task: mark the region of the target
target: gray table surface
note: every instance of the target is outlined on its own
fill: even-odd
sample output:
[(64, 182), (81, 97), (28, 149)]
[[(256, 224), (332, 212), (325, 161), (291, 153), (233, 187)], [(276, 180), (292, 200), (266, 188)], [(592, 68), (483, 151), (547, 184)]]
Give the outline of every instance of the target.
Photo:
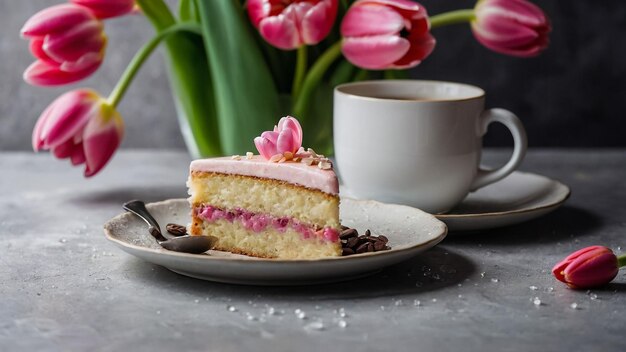
[[(120, 203), (133, 198), (153, 201), (186, 196), (185, 184), (189, 157), (182, 151), (127, 151), (119, 152), (107, 168), (93, 179), (83, 179), (81, 170), (51, 157), (24, 152), (0, 153), (0, 351), (242, 351), (259, 350), (282, 351), (418, 351), (534, 351), (617, 351), (626, 348), (626, 276), (622, 271), (611, 285), (591, 291), (573, 291), (552, 278), (550, 268), (564, 256), (581, 247), (602, 243), (621, 253), (626, 245), (626, 150), (530, 150), (521, 169), (561, 180), (572, 188), (572, 197), (556, 212), (521, 225), (462, 236), (450, 236), (431, 251), (370, 277), (350, 282), (309, 287), (261, 287), (220, 284), (184, 277), (126, 254), (106, 241), (101, 227), (106, 220), (121, 212)], [(488, 151), (484, 159), (495, 164), (509, 156), (505, 151)], [(297, 308), (305, 312), (307, 319), (300, 319), (293, 313)], [(542, 305), (532, 303), (536, 296)]]

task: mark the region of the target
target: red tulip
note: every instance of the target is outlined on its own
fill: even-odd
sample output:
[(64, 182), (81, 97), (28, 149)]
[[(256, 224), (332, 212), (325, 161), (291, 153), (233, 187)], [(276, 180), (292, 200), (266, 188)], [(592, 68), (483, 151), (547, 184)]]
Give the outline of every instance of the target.
[(280, 119), (278, 125), (274, 127), (273, 131), (266, 131), (262, 133), (260, 137), (255, 137), (254, 142), (259, 152), (265, 159), (270, 160), (273, 156), (282, 154), (288, 152), (294, 154), (301, 148), (303, 135), (301, 126), (297, 120), (289, 115)]
[(58, 159), (69, 158), (73, 165), (85, 164), (84, 177), (93, 176), (105, 166), (119, 146), (123, 135), (123, 121), (118, 112), (94, 91), (86, 89), (78, 89), (64, 94), (52, 102), (42, 114), (36, 124), (33, 133), (32, 140), (34, 151), (51, 150)]
[(297, 48), (303, 45), (310, 45), (317, 44), (327, 36), (331, 30), (337, 14), (338, 0), (248, 0), (247, 8), (249, 17), (254, 26), (258, 29), (262, 37), (269, 43), (278, 48), (288, 50)]
[(63, 4), (50, 7), (39, 12), (30, 18), (25, 24), (21, 32), (24, 37), (30, 39), (30, 51), (38, 60), (28, 67), (24, 73), (24, 80), (32, 85), (48, 86), (68, 84), (85, 78), (97, 70), (103, 59), (107, 41), (102, 22), (87, 8), (73, 4)]
[(536, 56), (548, 46), (549, 42), (548, 35), (551, 30), (551, 26), (547, 17), (539, 7), (525, 0), (480, 0), (475, 7), (475, 19), (472, 23), (472, 30), (478, 41), (486, 47), (496, 52), (517, 57), (529, 57)]
[(592, 246), (577, 251), (571, 254), (562, 261), (555, 265), (552, 271), (553, 275), (560, 281), (565, 283), (572, 288), (589, 288), (607, 284), (616, 277), (620, 266), (619, 260), (610, 249), (602, 246)]
[(88, 8), (100, 19), (115, 17), (121, 16), (132, 12), (135, 7), (135, 0), (68, 0), (72, 3), (83, 6)]
[(426, 9), (416, 2), (405, 0), (359, 0), (350, 7), (345, 16), (341, 25), (341, 32), (343, 39), (342, 51), (347, 60), (357, 66), (367, 69), (402, 69), (416, 66), (431, 53), (435, 45), (435, 40), (429, 31), (430, 26)]

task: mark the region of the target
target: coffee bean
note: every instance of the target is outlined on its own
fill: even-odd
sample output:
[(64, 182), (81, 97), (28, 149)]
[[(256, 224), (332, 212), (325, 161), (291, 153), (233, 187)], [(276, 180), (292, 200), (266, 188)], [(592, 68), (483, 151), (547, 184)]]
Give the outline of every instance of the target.
[(351, 255), (355, 253), (351, 248), (343, 248), (342, 251), (342, 255), (344, 256)]
[(384, 242), (379, 240), (380, 241), (376, 241), (373, 245), (375, 251), (380, 251), (385, 249), (386, 245)]
[(170, 223), (166, 225), (166, 227), (167, 231), (171, 234), (178, 237), (178, 236), (182, 236), (187, 234), (185, 226), (177, 224)]
[(369, 243), (364, 243), (360, 245), (356, 248), (356, 253), (358, 254), (368, 252), (368, 245), (372, 245)]
[(344, 256), (369, 252), (374, 252), (392, 249), (388, 245), (388, 238), (383, 235), (376, 236), (371, 234), (371, 230), (367, 229), (364, 233), (364, 235), (359, 235), (357, 229), (341, 226), (342, 230), (340, 234), (342, 249), (342, 255)]
[(358, 235), (358, 233), (356, 229), (351, 228), (343, 231), (340, 234), (340, 239), (345, 240), (346, 240), (353, 237), (357, 237)]
[(346, 247), (353, 248), (359, 244), (359, 239), (357, 237), (353, 237), (349, 239), (346, 244)]

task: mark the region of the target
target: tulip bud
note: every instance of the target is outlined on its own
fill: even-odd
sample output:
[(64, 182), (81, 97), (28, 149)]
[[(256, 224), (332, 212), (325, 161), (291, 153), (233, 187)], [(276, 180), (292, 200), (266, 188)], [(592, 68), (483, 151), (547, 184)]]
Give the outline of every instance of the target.
[(342, 51), (347, 60), (357, 66), (367, 69), (403, 69), (416, 66), (431, 53), (435, 45), (435, 40), (429, 32), (430, 26), (425, 8), (419, 4), (409, 0), (359, 0), (351, 6), (343, 19), (341, 26), (341, 32), (343, 39)]
[(566, 283), (569, 287), (579, 289), (590, 288), (603, 285), (608, 283), (615, 278), (618, 272), (620, 265), (623, 265), (624, 257), (618, 259), (610, 249), (602, 246), (592, 246), (576, 251), (554, 266), (552, 270), (553, 275), (560, 281)]
[(273, 156), (287, 152), (294, 154), (299, 150), (302, 144), (303, 133), (299, 122), (294, 118), (290, 116), (282, 118), (272, 131), (266, 131), (262, 133), (260, 137), (255, 137), (254, 142), (256, 147), (259, 152), (265, 159), (270, 160)]
[(58, 159), (69, 158), (73, 165), (85, 164), (84, 177), (93, 176), (105, 166), (119, 146), (123, 135), (123, 120), (114, 107), (92, 90), (84, 89), (78, 89), (64, 94), (51, 103), (38, 120), (33, 131), (32, 141), (34, 150), (50, 150)]
[(32, 85), (49, 86), (68, 84), (85, 78), (97, 70), (103, 60), (107, 39), (103, 29), (103, 25), (88, 8), (73, 4), (63, 4), (50, 7), (39, 12), (31, 17), (25, 24), (21, 32), (24, 37), (30, 39), (30, 51), (38, 60), (29, 66), (24, 73), (24, 80)]
[(520, 57), (529, 57), (536, 56), (548, 46), (549, 42), (548, 35), (551, 30), (549, 20), (541, 9), (535, 5), (525, 0), (480, 0), (475, 7), (475, 19), (471, 24), (474, 35), (478, 41), (486, 47), (498, 53)]
[(97, 18), (102, 19), (121, 16), (132, 12), (136, 5), (134, 0), (70, 0), (70, 2), (79, 5), (86, 7), (94, 13)]
[(247, 7), (249, 17), (252, 23), (267, 42), (278, 48), (286, 50), (295, 49), (303, 45), (313, 45), (318, 43), (330, 33), (337, 14), (338, 0), (284, 0), (280, 1), (266, 0), (248, 0)]

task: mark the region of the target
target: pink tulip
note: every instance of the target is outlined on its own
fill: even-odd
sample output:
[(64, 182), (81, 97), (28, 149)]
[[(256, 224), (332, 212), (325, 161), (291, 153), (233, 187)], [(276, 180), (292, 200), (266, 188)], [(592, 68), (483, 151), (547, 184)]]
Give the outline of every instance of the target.
[(554, 266), (552, 270), (553, 275), (560, 281), (565, 283), (572, 288), (589, 288), (607, 284), (617, 275), (619, 268), (618, 259), (610, 249), (602, 246), (592, 246), (576, 251)]
[(475, 14), (476, 18), (471, 25), (474, 35), (481, 44), (494, 51), (503, 54), (520, 57), (529, 57), (536, 56), (548, 46), (549, 42), (548, 35), (551, 30), (551, 26), (547, 17), (539, 7), (525, 0), (480, 0), (475, 7)]
[(50, 7), (39, 12), (30, 18), (25, 24), (21, 32), (24, 37), (30, 39), (30, 51), (38, 60), (29, 66), (24, 73), (24, 80), (32, 85), (48, 86), (68, 84), (85, 78), (97, 70), (103, 59), (107, 41), (102, 22), (87, 8), (73, 4), (63, 4)]
[(135, 7), (135, 0), (68, 0), (72, 3), (86, 7), (90, 9), (94, 13), (97, 18), (102, 19), (121, 16), (129, 13), (133, 11)]
[(269, 43), (278, 48), (286, 50), (295, 49), (303, 45), (310, 45), (317, 44), (327, 36), (331, 30), (337, 14), (338, 0), (248, 0), (247, 8), (249, 17), (254, 26), (258, 29), (262, 37)]
[(93, 176), (105, 166), (119, 146), (123, 135), (123, 122), (118, 112), (94, 91), (87, 89), (77, 89), (64, 94), (51, 103), (41, 115), (35, 126), (32, 137), (34, 151), (45, 150), (51, 150), (58, 159), (69, 158), (73, 165), (85, 164), (84, 177)]
[(290, 116), (280, 118), (278, 125), (274, 127), (273, 131), (266, 131), (262, 133), (260, 137), (255, 137), (254, 142), (256, 147), (259, 152), (265, 159), (270, 160), (273, 156), (282, 154), (288, 152), (295, 154), (300, 148), (302, 144), (303, 132), (298, 120)]
[(435, 40), (429, 31), (430, 26), (426, 9), (416, 2), (405, 0), (359, 0), (350, 7), (343, 19), (341, 26), (341, 32), (343, 39), (342, 51), (347, 60), (357, 66), (367, 69), (402, 69), (416, 66), (431, 53), (435, 45)]

